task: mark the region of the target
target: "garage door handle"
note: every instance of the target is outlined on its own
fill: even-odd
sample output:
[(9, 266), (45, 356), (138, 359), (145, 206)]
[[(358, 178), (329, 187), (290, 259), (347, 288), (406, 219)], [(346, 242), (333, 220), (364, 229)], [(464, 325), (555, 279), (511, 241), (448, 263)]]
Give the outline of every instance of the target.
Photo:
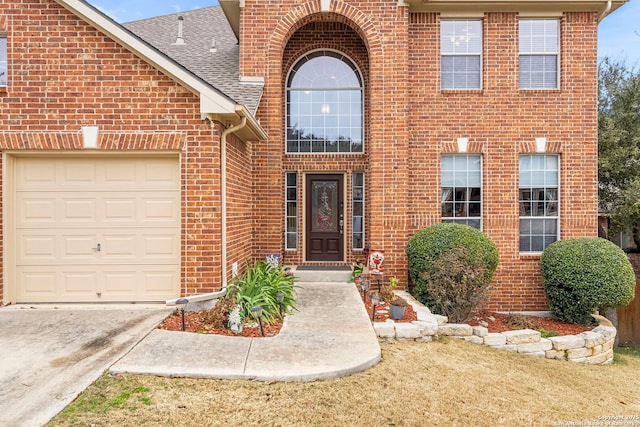
[(101, 250), (101, 245), (99, 242), (96, 247), (92, 248), (94, 250), (98, 252), (102, 251)]

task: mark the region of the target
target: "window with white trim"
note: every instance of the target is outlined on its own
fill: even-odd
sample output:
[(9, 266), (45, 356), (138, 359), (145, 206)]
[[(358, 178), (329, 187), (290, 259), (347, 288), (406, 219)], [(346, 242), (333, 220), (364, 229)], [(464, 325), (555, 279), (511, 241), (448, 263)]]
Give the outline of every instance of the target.
[(559, 239), (559, 155), (531, 155), (520, 155), (519, 174), (520, 246), (520, 252), (542, 252), (548, 246)]
[(298, 248), (298, 206), (297, 199), (298, 189), (296, 172), (289, 172), (285, 174), (285, 250), (294, 250)]
[(364, 211), (365, 207), (364, 204), (365, 200), (364, 185), (364, 173), (360, 172), (354, 172), (352, 176), (353, 181), (352, 184), (352, 245), (353, 249), (359, 250), (364, 249)]
[(441, 89), (481, 89), (482, 28), (482, 20), (442, 20), (441, 25)]
[(360, 72), (352, 61), (341, 53), (328, 50), (319, 50), (304, 55), (292, 68), (287, 79), (286, 96), (286, 116), (286, 153), (363, 153), (363, 85)]
[(7, 86), (8, 82), (8, 57), (7, 42), (7, 38), (5, 33), (0, 32), (0, 86)]
[(560, 23), (558, 19), (520, 19), (519, 24), (519, 89), (557, 89), (559, 85), (560, 31)]
[(443, 155), (441, 159), (441, 198), (442, 222), (465, 224), (480, 229), (482, 225), (482, 167), (480, 155)]

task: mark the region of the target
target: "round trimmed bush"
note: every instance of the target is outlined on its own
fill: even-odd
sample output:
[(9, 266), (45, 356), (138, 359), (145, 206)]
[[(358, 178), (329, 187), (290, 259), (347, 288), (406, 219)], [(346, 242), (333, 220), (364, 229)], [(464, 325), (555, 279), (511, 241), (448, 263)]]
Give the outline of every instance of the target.
[(635, 289), (635, 276), (631, 265), (625, 253), (613, 243), (605, 239), (585, 237), (558, 241), (548, 246), (542, 254), (541, 265), (545, 292), (549, 301), (550, 312), (561, 320), (568, 322), (589, 325), (593, 323), (592, 313), (599, 308), (608, 308), (626, 305), (633, 300)]
[[(482, 284), (488, 288), (498, 263), (498, 251), (496, 245), (482, 232), (475, 228), (465, 225), (450, 223), (439, 223), (423, 229), (409, 239), (406, 251), (408, 258), (409, 274), (414, 285), (413, 294), (418, 300), (436, 312), (442, 312), (435, 304), (429, 293), (429, 285), (436, 271), (441, 271), (443, 264), (438, 261), (454, 252), (460, 252), (464, 254), (457, 260), (470, 266), (470, 271), (479, 265), (483, 270)], [(461, 247), (465, 251), (460, 251)]]

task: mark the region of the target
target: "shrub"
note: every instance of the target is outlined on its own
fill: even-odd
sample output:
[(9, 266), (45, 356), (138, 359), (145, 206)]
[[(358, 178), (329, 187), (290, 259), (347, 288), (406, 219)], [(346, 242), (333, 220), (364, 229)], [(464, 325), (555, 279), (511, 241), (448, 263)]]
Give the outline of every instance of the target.
[(635, 288), (635, 276), (631, 265), (625, 253), (613, 243), (601, 238), (575, 238), (555, 242), (546, 248), (541, 259), (541, 266), (545, 292), (548, 299), (550, 312), (563, 321), (585, 325), (590, 325), (593, 321), (591, 314), (597, 309), (625, 305), (633, 300)]
[(449, 322), (460, 323), (467, 321), (473, 312), (488, 299), (489, 284), (486, 280), (486, 268), (479, 258), (469, 257), (467, 248), (460, 248), (454, 251), (443, 253), (434, 263), (432, 272), (429, 276), (429, 296), (438, 311), (449, 318)]
[(236, 283), (230, 284), (227, 290), (227, 298), (234, 297), (236, 302), (241, 308), (244, 318), (251, 316), (251, 308), (259, 305), (263, 308), (262, 317), (263, 323), (273, 323), (277, 318), (281, 318), (281, 307), (276, 298), (276, 293), (283, 292), (282, 311), (289, 314), (294, 307), (296, 299), (294, 280), (293, 276), (288, 275), (280, 266), (272, 266), (264, 262), (259, 261), (248, 267), (246, 272)]
[(464, 225), (449, 223), (440, 223), (421, 230), (408, 241), (406, 252), (408, 257), (409, 273), (414, 286), (413, 293), (418, 300), (436, 312), (439, 311), (429, 293), (429, 289), (431, 277), (435, 270), (436, 261), (444, 255), (455, 252), (459, 252), (461, 248), (465, 249), (463, 258), (459, 261), (469, 266), (476, 266), (480, 265), (484, 267), (482, 281), (487, 287), (490, 283), (498, 263), (498, 251), (494, 243), (480, 230)]

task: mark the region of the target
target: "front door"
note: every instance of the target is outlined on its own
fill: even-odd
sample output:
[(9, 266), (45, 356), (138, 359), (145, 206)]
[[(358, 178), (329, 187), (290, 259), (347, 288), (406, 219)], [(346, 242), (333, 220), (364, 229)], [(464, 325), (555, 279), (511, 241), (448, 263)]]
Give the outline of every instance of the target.
[(343, 251), (344, 243), (343, 236), (344, 222), (343, 175), (335, 174), (327, 174), (323, 175), (306, 175), (306, 261), (344, 261)]

